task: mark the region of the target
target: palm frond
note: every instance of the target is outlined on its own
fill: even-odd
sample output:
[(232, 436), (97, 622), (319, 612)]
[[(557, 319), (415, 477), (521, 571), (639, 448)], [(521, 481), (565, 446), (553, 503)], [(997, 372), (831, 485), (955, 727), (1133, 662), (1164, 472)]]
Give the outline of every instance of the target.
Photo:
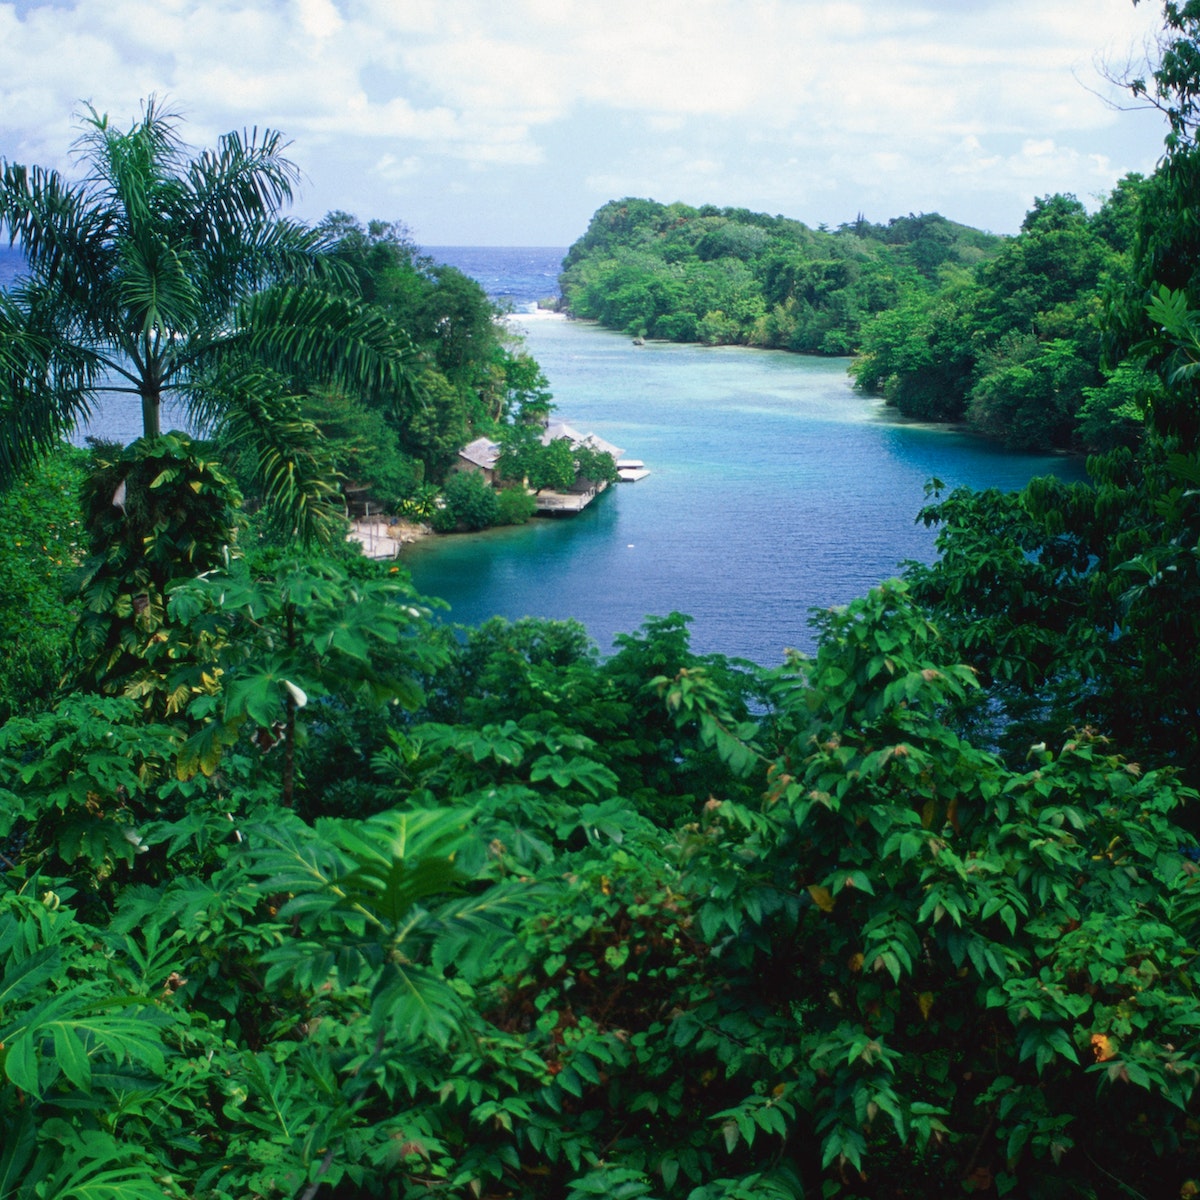
[(8, 227), (10, 244), (20, 243), (31, 275), (61, 289), (65, 301), (82, 302), (95, 295), (112, 266), (111, 237), (116, 218), (110, 210), (89, 204), (86, 197), (54, 171), (5, 162), (0, 178), (0, 223)]
[(53, 320), (47, 320), (47, 306), (36, 304), (29, 308), (17, 305), (11, 296), (0, 292), (0, 487), (7, 486), (22, 464), (51, 448), (79, 422), (90, 414), (90, 400), (99, 369), (97, 356), (63, 339)]
[(143, 336), (156, 330), (167, 336), (191, 329), (196, 325), (200, 299), (187, 256), (160, 238), (147, 237), (126, 242), (122, 247), (119, 293), (121, 303)]
[(190, 210), (194, 215), (195, 227), (213, 231), (234, 230), (272, 216), (284, 205), (292, 200), (294, 186), (300, 181), (299, 169), (283, 154), (289, 144), (276, 130), (224, 134), (215, 150), (206, 150), (190, 163), (185, 176)]
[(379, 399), (408, 402), (418, 393), (419, 356), (406, 332), (382, 312), (363, 305), (350, 298), (320, 289), (281, 286), (256, 294), (243, 303), (239, 310), (238, 333), (232, 341), (250, 354), (278, 370), (303, 377), (317, 377)]
[(101, 114), (89, 103), (81, 120), (83, 129), (73, 148), (75, 156), (87, 164), (86, 188), (90, 199), (123, 212), (132, 226), (144, 225), (158, 216), (161, 189), (173, 186), (183, 152), (183, 143), (177, 132), (179, 115), (165, 107), (154, 95), (144, 103), (141, 117), (124, 133), (111, 126), (107, 114)]
[(218, 229), (210, 225), (194, 228), (189, 246), (189, 256), (196, 278), (201, 281), (210, 323), (214, 329), (228, 327), (230, 315), (244, 298), (264, 288), (283, 283), (319, 282), (346, 291), (345, 268), (324, 254), (324, 240), (318, 232), (301, 224), (281, 219), (262, 219), (233, 229)]
[(342, 292), (352, 293), (357, 290), (357, 281), (351, 266), (328, 253), (328, 239), (321, 230), (285, 218), (248, 227), (244, 243), (258, 266), (257, 287), (281, 283), (296, 282), (311, 278)]
[(299, 398), (289, 394), (279, 376), (244, 364), (239, 371), (230, 370), (188, 395), (195, 417), (214, 419), (217, 440), (250, 458), (263, 503), (273, 526), (304, 544), (330, 544), (343, 528), (343, 508), (332, 453), (319, 429), (301, 415)]

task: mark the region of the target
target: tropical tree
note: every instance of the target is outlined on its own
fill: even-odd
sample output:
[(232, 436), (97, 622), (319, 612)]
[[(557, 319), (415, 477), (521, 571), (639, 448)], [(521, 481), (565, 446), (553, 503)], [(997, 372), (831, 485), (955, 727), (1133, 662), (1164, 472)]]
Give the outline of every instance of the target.
[(138, 398), (146, 437), (160, 435), (162, 403), (172, 397), (204, 428), (235, 421), (243, 438), (264, 435), (269, 447), (258, 456), (278, 505), (298, 511), (300, 488), (278, 487), (289, 475), (289, 460), (270, 433), (272, 413), (281, 412), (294, 425), (294, 397), (310, 379), (337, 382), (358, 392), (399, 398), (416, 387), (410, 369), (415, 351), (400, 327), (351, 296), (350, 275), (325, 254), (326, 236), (279, 215), (299, 178), (282, 135), (272, 130), (226, 133), (213, 148), (192, 157), (179, 136), (179, 118), (151, 98), (126, 132), (88, 105), (75, 151), (84, 172), (76, 183), (49, 169), (0, 161), (0, 224), (25, 255), (28, 273), (0, 302), (0, 482), (86, 417), (101, 391)]

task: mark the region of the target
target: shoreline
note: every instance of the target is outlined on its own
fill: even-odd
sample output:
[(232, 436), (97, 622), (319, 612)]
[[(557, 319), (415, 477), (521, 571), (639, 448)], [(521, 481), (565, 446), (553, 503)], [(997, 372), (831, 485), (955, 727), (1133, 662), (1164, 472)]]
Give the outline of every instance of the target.
[(383, 518), (360, 518), (351, 521), (346, 540), (358, 544), (364, 556), (373, 560), (399, 559), (402, 548), (431, 536), (433, 532), (429, 525), (402, 519), (390, 520)]

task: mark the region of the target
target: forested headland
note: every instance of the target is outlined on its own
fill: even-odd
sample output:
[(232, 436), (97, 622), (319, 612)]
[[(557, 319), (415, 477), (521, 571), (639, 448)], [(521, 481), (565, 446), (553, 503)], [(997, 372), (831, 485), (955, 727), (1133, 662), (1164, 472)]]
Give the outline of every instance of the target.
[[(1038, 480), (1019, 493), (931, 490), (922, 518), (938, 527), (940, 558), (814, 619), (818, 650), (764, 666), (692, 653), (684, 615), (653, 616), (603, 660), (576, 623), (532, 620), (447, 632), (398, 566), (368, 562), (346, 547), (338, 489), (386, 427), (401, 499), (415, 498), (466, 421), (520, 422), (546, 402), (534, 367), (493, 337), (467, 284), (408, 253), (395, 232), (340, 217), (315, 230), (281, 216), (296, 173), (273, 135), (229, 136), (200, 157), (185, 151), (176, 121), (151, 106), (125, 131), (94, 114), (84, 129), (88, 182), (4, 163), (0, 218), (28, 255), (29, 277), (0, 298), (0, 616), (7, 634), (0, 688), (0, 1200), (260, 1199), (779, 1200), (862, 1195), (1189, 1196), (1200, 1193), (1200, 699), (1195, 684), (1200, 628), (1200, 196), (1200, 12), (1165, 5), (1163, 58), (1134, 90), (1162, 107), (1170, 132), (1161, 168), (1135, 190), (1123, 283), (1094, 305), (1098, 370), (1140, 372), (1124, 437), (1090, 460), (1090, 484)], [(146, 435), (129, 446), (72, 452), (58, 442), (113, 370), (143, 411)], [(1025, 232), (966, 270), (977, 289), (1023, 238), (1095, 228), (1070, 202), (1048, 200)], [(170, 390), (206, 420), (204, 440), (158, 429), (158, 405)], [(358, 443), (330, 419), (335, 403), (368, 431)]]
[(1002, 238), (957, 224), (936, 213), (911, 215), (875, 225), (861, 217), (833, 230), (814, 230), (797, 221), (738, 209), (699, 208), (630, 198), (605, 204), (567, 254), (560, 283), (568, 312), (638, 336), (715, 344), (739, 344), (821, 355), (854, 355), (851, 370), (860, 389), (882, 395), (906, 417), (961, 423), (1014, 449), (1105, 449), (1137, 439), (1140, 397), (1154, 382), (1132, 362), (1122, 367), (1120, 355), (1102, 353), (1103, 314), (1114, 295), (1130, 288), (1139, 207), (1150, 183), (1133, 175), (1122, 182), (1092, 216), (1074, 196), (1052, 195), (1036, 200), (1015, 237)]

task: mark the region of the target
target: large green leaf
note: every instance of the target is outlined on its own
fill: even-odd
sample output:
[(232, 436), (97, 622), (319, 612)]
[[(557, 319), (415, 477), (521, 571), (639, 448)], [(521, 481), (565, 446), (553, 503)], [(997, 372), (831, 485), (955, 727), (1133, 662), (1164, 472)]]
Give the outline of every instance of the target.
[(119, 997), (95, 998), (87, 988), (76, 988), (41, 1000), (28, 1011), (8, 1018), (0, 1031), (0, 1040), (6, 1045), (5, 1071), (12, 1083), (35, 1096), (42, 1096), (43, 1080), (53, 1080), (58, 1069), (77, 1087), (85, 1091), (90, 1090), (92, 1057), (103, 1050), (113, 1062), (135, 1062), (158, 1074), (164, 1069), (164, 1049), (158, 1015), (146, 1008), (131, 1013), (124, 1010), (144, 1002)]

